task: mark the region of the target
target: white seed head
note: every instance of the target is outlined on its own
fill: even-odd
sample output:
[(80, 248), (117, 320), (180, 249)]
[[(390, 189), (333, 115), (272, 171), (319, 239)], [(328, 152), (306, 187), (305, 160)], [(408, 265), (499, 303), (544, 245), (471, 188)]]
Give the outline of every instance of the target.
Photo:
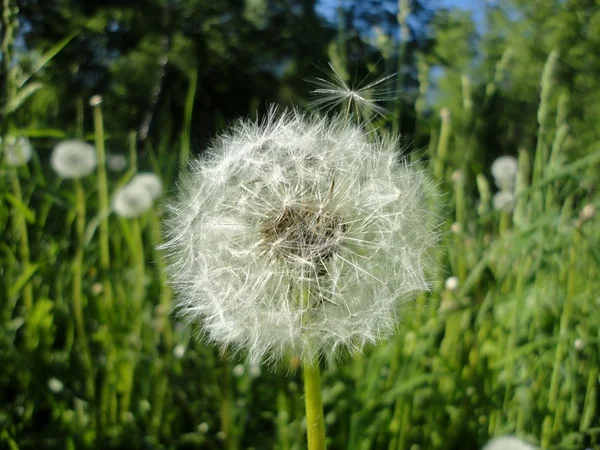
[(184, 345), (180, 344), (178, 344), (173, 350), (173, 354), (176, 359), (182, 359), (185, 353), (186, 349)]
[(239, 378), (243, 376), (245, 372), (245, 369), (243, 365), (239, 364), (233, 367), (232, 374), (237, 378)]
[(494, 438), (486, 444), (483, 448), (483, 450), (536, 450), (535, 447), (525, 442), (518, 438), (511, 436), (505, 436), (501, 437)]
[(128, 162), (126, 156), (121, 154), (107, 154), (107, 165), (110, 171), (115, 172), (121, 172), (127, 168)]
[(179, 296), (180, 313), (190, 320), (199, 319), (209, 340), (222, 346), (247, 352), (252, 362), (279, 360), (287, 354), (306, 360), (322, 357), (331, 358), (338, 349), (359, 349), (392, 334), (396, 329), (398, 306), (416, 293), (429, 288), (424, 273), (429, 251), (438, 236), (429, 226), (431, 216), (427, 208), (428, 182), (424, 174), (398, 161), (396, 141), (368, 137), (362, 130), (339, 119), (331, 120), (289, 112), (279, 115), (272, 111), (262, 123), (242, 122), (216, 141), (210, 150), (211, 158), (194, 162), (179, 184), (180, 197), (171, 204), (165, 248), (169, 252), (171, 281)]
[(134, 218), (142, 215), (151, 208), (153, 199), (147, 189), (140, 183), (129, 183), (116, 191), (112, 200), (112, 207), (116, 214), (125, 218)]
[(518, 162), (516, 158), (511, 156), (501, 156), (492, 163), (491, 172), (497, 187), (502, 190), (511, 191), (514, 189), (518, 166)]
[(574, 342), (574, 346), (576, 350), (580, 351), (584, 349), (586, 345), (586, 343), (583, 339), (579, 338), (577, 338)]
[(63, 390), (64, 386), (62, 382), (58, 379), (54, 377), (48, 380), (48, 388), (54, 393), (59, 393)]
[(493, 199), (493, 203), (494, 209), (499, 211), (508, 213), (512, 212), (514, 208), (515, 200), (514, 196), (512, 192), (506, 191), (499, 191), (494, 195)]
[(31, 159), (33, 152), (33, 147), (30, 141), (27, 137), (20, 137), (8, 136), (4, 141), (0, 140), (3, 155), (5, 163), (9, 166), (17, 167), (26, 164)]
[(161, 196), (163, 191), (163, 187), (161, 179), (153, 173), (148, 172), (146, 173), (139, 173), (134, 176), (130, 182), (130, 184), (137, 184), (143, 187), (149, 194), (153, 200), (154, 200)]
[(58, 175), (64, 178), (80, 178), (88, 175), (93, 172), (97, 165), (97, 157), (95, 149), (92, 145), (80, 140), (67, 140), (59, 143), (55, 146), (51, 155), (50, 162), (52, 168)]
[(101, 105), (103, 100), (101, 96), (99, 95), (94, 95), (90, 98), (89, 102), (90, 106), (95, 107)]
[(447, 279), (445, 283), (445, 289), (449, 291), (454, 291), (458, 288), (459, 284), (459, 280), (456, 276), (452, 276), (448, 278)]

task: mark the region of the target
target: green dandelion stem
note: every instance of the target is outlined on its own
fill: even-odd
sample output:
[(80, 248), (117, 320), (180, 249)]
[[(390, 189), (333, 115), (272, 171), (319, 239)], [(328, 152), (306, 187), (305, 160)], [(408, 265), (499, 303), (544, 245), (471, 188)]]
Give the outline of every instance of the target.
[(307, 434), (308, 450), (321, 450), (325, 449), (325, 432), (322, 401), (320, 386), (320, 372), (318, 362), (303, 363), (303, 368), (305, 395)]
[(73, 262), (73, 298), (72, 305), (76, 328), (81, 348), (81, 355), (82, 361), (86, 375), (86, 393), (89, 398), (94, 398), (94, 389), (92, 364), (84, 320), (82, 301), (82, 279), (83, 253), (83, 245), (85, 225), (85, 214), (86, 210), (85, 201), (85, 195), (80, 180), (75, 179), (76, 209), (76, 230), (77, 246)]

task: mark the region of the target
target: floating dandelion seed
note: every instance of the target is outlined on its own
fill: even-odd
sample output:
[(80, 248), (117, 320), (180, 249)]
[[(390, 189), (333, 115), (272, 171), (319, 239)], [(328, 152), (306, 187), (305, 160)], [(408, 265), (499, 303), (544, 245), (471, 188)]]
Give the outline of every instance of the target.
[(95, 149), (92, 145), (80, 140), (67, 140), (61, 142), (55, 146), (51, 155), (50, 162), (52, 168), (58, 175), (64, 178), (80, 178), (88, 175), (97, 167), (97, 158)]
[[(4, 154), (4, 161), (8, 166), (17, 167), (26, 164), (31, 159), (33, 152), (33, 147), (29, 139), (25, 137), (20, 137), (8, 136), (0, 147), (1, 147)], [(0, 145), (3, 142), (0, 139)]]
[(491, 172), (497, 187), (502, 190), (509, 191), (513, 191), (518, 168), (518, 163), (517, 159), (511, 156), (501, 156), (492, 163)]
[(139, 183), (129, 183), (115, 192), (112, 202), (112, 207), (116, 214), (125, 218), (134, 218), (142, 215), (151, 208), (153, 199), (146, 187)]
[(416, 292), (429, 289), (424, 274), (428, 251), (436, 239), (436, 233), (430, 228), (426, 197), (428, 182), (424, 174), (398, 161), (396, 141), (366, 136), (363, 131), (343, 120), (308, 117), (294, 111), (277, 115), (273, 110), (263, 123), (242, 122), (216, 141), (210, 151), (212, 158), (193, 163), (188, 174), (180, 181), (180, 198), (172, 203), (165, 248), (171, 256), (170, 271), (172, 284), (179, 294), (180, 313), (191, 320), (200, 319), (208, 339), (225, 347), (247, 351), (252, 363), (265, 359), (273, 363), (289, 353), (310, 362), (319, 357), (331, 358), (338, 349), (359, 349), (393, 333), (397, 325), (397, 311), (400, 304)]
[(498, 191), (493, 197), (493, 205), (495, 210), (502, 212), (509, 213), (513, 211), (515, 203), (515, 198), (513, 192), (503, 191)]
[(134, 176), (130, 182), (130, 184), (138, 184), (148, 191), (153, 201), (154, 200), (161, 196), (163, 191), (163, 187), (161, 179), (156, 175), (152, 173), (148, 172), (146, 173), (139, 173)]
[(128, 162), (126, 157), (121, 154), (107, 154), (107, 165), (109, 169), (113, 172), (120, 172), (124, 171), (127, 167)]
[(515, 437), (511, 436), (504, 436), (495, 438), (488, 442), (483, 448), (483, 450), (536, 450), (536, 448), (525, 442)]
[(346, 112), (355, 114), (357, 118), (367, 121), (374, 116), (383, 116), (389, 111), (380, 104), (396, 98), (392, 85), (394, 74), (381, 77), (370, 83), (361, 82), (354, 86), (348, 84), (340, 74), (330, 65), (331, 73), (328, 79), (320, 77), (309, 81), (317, 88), (310, 93), (316, 98), (311, 103), (314, 107), (330, 111), (342, 106)]

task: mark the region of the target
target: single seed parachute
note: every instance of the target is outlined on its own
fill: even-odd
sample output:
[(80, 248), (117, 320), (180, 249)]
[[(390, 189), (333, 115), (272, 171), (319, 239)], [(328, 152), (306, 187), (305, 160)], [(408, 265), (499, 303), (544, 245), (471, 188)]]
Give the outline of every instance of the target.
[(293, 112), (276, 113), (273, 109), (263, 122), (242, 121), (214, 142), (206, 158), (195, 161), (179, 183), (179, 198), (170, 204), (165, 247), (169, 253), (171, 282), (179, 296), (180, 313), (190, 320), (199, 319), (209, 340), (222, 346), (247, 352), (252, 362), (264, 360), (276, 362), (288, 354), (308, 360), (323, 357), (331, 359), (338, 350), (360, 348), (392, 334), (397, 326), (399, 305), (416, 293), (428, 289), (425, 273), (429, 250), (437, 240), (427, 199), (431, 188), (426, 176), (399, 159), (397, 141), (367, 135), (363, 130), (340, 118), (330, 119)]

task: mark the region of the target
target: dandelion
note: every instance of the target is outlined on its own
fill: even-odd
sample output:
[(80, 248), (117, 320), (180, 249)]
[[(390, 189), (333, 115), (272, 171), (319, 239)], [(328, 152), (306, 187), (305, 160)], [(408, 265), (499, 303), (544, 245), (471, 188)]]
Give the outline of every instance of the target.
[(149, 194), (153, 201), (162, 195), (163, 187), (161, 179), (153, 173), (148, 172), (146, 173), (139, 173), (134, 176), (130, 182), (130, 184), (137, 184), (143, 187)]
[(518, 166), (517, 159), (511, 156), (501, 156), (492, 163), (491, 170), (496, 186), (503, 191), (513, 191), (514, 189)]
[(64, 386), (62, 382), (58, 379), (53, 377), (48, 380), (48, 387), (53, 393), (57, 394), (61, 392), (63, 390)]
[(425, 175), (398, 159), (396, 141), (368, 136), (346, 120), (308, 117), (294, 111), (278, 115), (273, 110), (263, 123), (242, 122), (217, 140), (210, 150), (211, 159), (194, 162), (180, 184), (180, 198), (172, 203), (164, 248), (169, 252), (171, 281), (179, 296), (180, 313), (190, 320), (201, 320), (207, 338), (225, 348), (247, 352), (251, 363), (278, 361), (288, 355), (299, 359), (303, 365), (309, 449), (324, 448), (324, 428), (318, 359), (332, 359), (340, 349), (356, 350), (392, 334), (396, 330), (398, 307), (411, 296), (430, 287), (424, 277), (428, 251), (437, 238), (430, 226), (426, 194), (428, 185)]
[(83, 177), (90, 174), (97, 167), (97, 158), (95, 149), (92, 145), (80, 140), (67, 140), (61, 142), (55, 146), (51, 155), (50, 162), (52, 168), (59, 176), (70, 179)]
[(388, 110), (380, 104), (395, 98), (391, 84), (395, 75), (394, 74), (381, 77), (370, 83), (361, 82), (354, 85), (349, 85), (339, 73), (330, 64), (331, 74), (328, 78), (320, 77), (310, 81), (317, 88), (310, 93), (317, 98), (311, 103), (314, 107), (331, 111), (342, 105), (347, 114), (354, 113), (356, 117), (367, 121), (374, 116), (384, 116)]
[(287, 113), (278, 118), (272, 113), (264, 123), (242, 123), (217, 141), (211, 150), (212, 160), (194, 162), (189, 175), (182, 180), (180, 199), (171, 205), (172, 214), (168, 226), (168, 239), (164, 247), (170, 252), (172, 284), (179, 293), (181, 314), (202, 321), (209, 340), (227, 347), (247, 351), (252, 363), (261, 360), (277, 361), (290, 353), (308, 361), (323, 356), (330, 358), (338, 349), (358, 349), (393, 333), (397, 322), (397, 307), (410, 295), (428, 288), (424, 273), (427, 251), (435, 241), (436, 234), (427, 226), (428, 216), (425, 199), (427, 183), (424, 174), (398, 162), (395, 142), (382, 139), (370, 141), (361, 130), (338, 119), (306, 118), (298, 113)]
[(124, 155), (120, 154), (107, 154), (107, 165), (109, 170), (113, 172), (120, 172), (124, 171), (127, 167), (128, 163), (127, 159)]
[(456, 291), (459, 285), (459, 280), (456, 276), (452, 276), (448, 278), (447, 278), (445, 282), (445, 289), (448, 291)]
[(494, 195), (493, 199), (493, 203), (494, 209), (501, 212), (508, 213), (512, 212), (514, 208), (515, 201), (514, 194), (508, 191), (499, 191)]
[(30, 141), (27, 137), (21, 137), (7, 136), (2, 145), (2, 140), (0, 140), (0, 146), (3, 150), (5, 163), (9, 166), (16, 167), (26, 164), (31, 158), (33, 153), (33, 147)]
[(488, 442), (483, 448), (483, 450), (536, 450), (536, 448), (518, 438), (511, 436), (504, 436), (495, 438)]
[(135, 218), (142, 215), (151, 208), (153, 199), (147, 189), (140, 183), (129, 183), (115, 192), (112, 201), (112, 207), (116, 214), (125, 218)]

